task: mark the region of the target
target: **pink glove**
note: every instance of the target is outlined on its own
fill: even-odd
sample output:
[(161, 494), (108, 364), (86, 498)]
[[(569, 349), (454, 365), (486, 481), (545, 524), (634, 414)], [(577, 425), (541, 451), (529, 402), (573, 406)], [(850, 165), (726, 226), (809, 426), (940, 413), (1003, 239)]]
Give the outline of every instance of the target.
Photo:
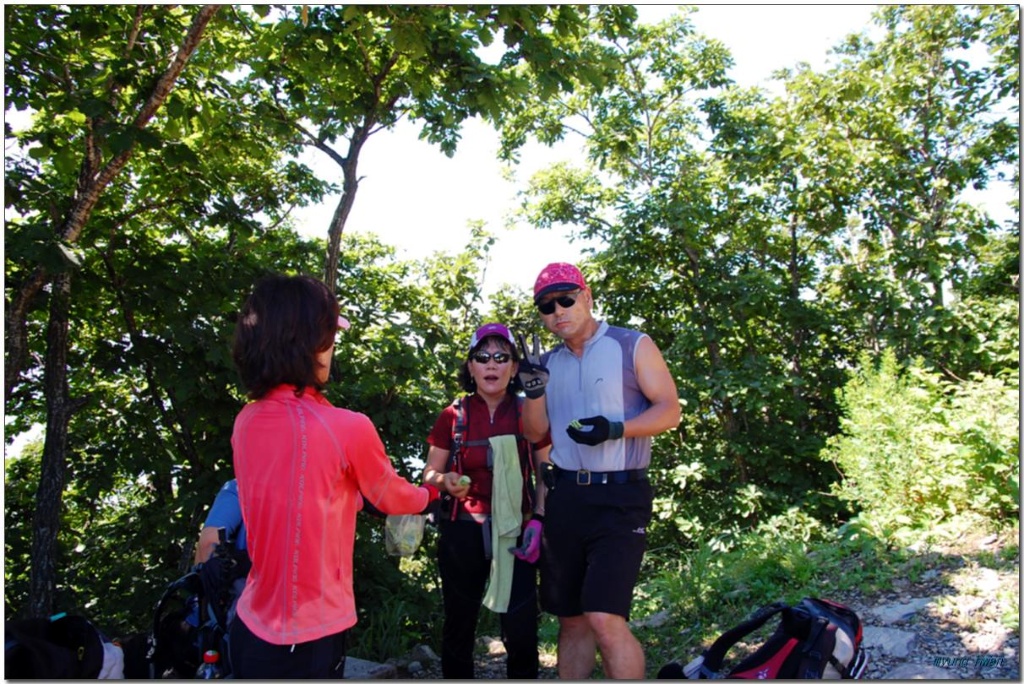
[(521, 560), (532, 564), (537, 562), (540, 554), (543, 524), (541, 516), (536, 516), (528, 522), (523, 533), (521, 546), (508, 549), (515, 556)]

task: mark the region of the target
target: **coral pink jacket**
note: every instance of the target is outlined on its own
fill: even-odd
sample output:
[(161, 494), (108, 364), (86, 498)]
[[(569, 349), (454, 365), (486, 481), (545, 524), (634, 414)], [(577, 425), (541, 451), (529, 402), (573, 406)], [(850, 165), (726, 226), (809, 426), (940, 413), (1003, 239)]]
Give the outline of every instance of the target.
[(366, 415), (332, 406), (318, 391), (308, 388), (297, 398), (293, 386), (283, 385), (244, 407), (235, 420), (232, 442), (234, 464), (252, 568), (237, 606), (237, 614), (254, 634), (268, 643), (283, 645), (308, 642), (346, 630), (357, 622), (353, 589), (353, 554), (356, 514), (363, 506), (363, 497), (385, 514), (420, 513), (428, 502), (428, 491), (397, 476), (376, 430)]

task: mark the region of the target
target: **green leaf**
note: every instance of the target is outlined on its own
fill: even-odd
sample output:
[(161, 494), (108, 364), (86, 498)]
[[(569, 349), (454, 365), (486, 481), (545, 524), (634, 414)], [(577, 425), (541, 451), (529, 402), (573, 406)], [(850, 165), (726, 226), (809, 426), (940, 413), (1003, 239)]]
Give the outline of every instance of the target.
[(83, 100), (79, 106), (80, 111), (90, 118), (110, 117), (114, 115), (114, 110), (108, 103), (98, 98), (94, 98), (90, 97)]
[(117, 127), (110, 135), (108, 139), (111, 149), (114, 154), (119, 154), (128, 150), (133, 146), (136, 140), (136, 129), (129, 127)]
[(158, 149), (164, 144), (159, 134), (148, 128), (136, 129), (135, 138), (142, 149)]
[(181, 165), (190, 166), (198, 165), (200, 159), (189, 146), (179, 143), (172, 143), (164, 146), (162, 151), (165, 162), (172, 167)]

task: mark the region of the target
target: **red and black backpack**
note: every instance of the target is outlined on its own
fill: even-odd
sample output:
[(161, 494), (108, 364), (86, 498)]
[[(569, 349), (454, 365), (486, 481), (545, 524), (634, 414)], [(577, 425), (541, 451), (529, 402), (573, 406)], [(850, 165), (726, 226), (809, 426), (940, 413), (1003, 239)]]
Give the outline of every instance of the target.
[[(684, 666), (675, 661), (662, 667), (658, 674), (658, 679), (839, 679), (856, 679), (861, 677), (868, 660), (862, 645), (863, 633), (861, 621), (854, 611), (844, 605), (824, 599), (805, 598), (794, 606), (776, 603), (761, 608), (750, 618), (720, 636), (701, 656)], [(722, 672), (725, 656), (730, 648), (765, 624), (776, 615), (781, 620), (774, 633), (754, 652), (726, 671)]]

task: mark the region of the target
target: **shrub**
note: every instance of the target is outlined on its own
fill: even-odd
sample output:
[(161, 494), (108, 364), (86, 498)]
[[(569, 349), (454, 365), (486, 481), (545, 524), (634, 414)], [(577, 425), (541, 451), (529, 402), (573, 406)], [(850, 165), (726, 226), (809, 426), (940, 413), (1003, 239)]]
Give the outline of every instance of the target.
[(840, 434), (830, 439), (821, 455), (837, 465), (843, 477), (832, 489), (840, 498), (849, 501), (874, 528), (895, 535), (903, 528), (923, 528), (962, 512), (973, 511), (994, 519), (1018, 514), (1019, 400), (1014, 382), (979, 376), (955, 384), (925, 369), (919, 361), (904, 368), (898, 365), (892, 352), (884, 352), (875, 364), (863, 357), (860, 370), (841, 392), (840, 403), (844, 410)]

